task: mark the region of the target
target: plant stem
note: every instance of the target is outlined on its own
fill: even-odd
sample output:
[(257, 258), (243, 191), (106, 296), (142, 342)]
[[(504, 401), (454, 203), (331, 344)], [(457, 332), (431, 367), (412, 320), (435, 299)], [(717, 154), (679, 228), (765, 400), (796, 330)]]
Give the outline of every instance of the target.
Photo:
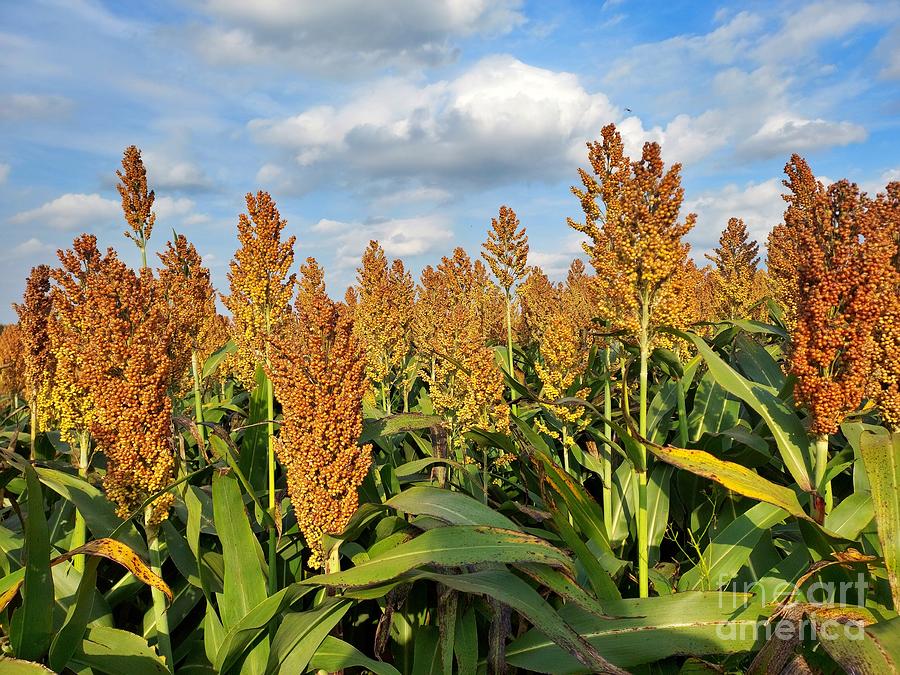
[(204, 424), (200, 386), (199, 358), (196, 348), (192, 352), (192, 368), (194, 395), (195, 421), (197, 425), (200, 445), (199, 460), (200, 468), (205, 465), (206, 430)]
[(563, 466), (566, 473), (569, 474), (570, 472), (569, 448), (568, 435), (567, 428), (563, 422), (562, 431), (563, 461)]
[[(612, 454), (610, 444), (606, 441), (603, 445), (603, 454), (601, 459), (602, 477), (603, 510), (604, 524), (608, 538), (612, 530)], [(612, 415), (610, 356), (608, 346), (604, 351), (604, 357), (607, 375), (604, 384), (604, 416), (606, 420), (610, 420)], [(610, 439), (612, 431), (611, 426), (605, 422), (604, 427), (605, 438)]]
[[(649, 539), (647, 509), (647, 449), (641, 442), (640, 447), (640, 457), (642, 464), (638, 469), (638, 505), (637, 524), (638, 546), (639, 587), (639, 595), (643, 598), (649, 596)], [(641, 302), (641, 315), (639, 340), (640, 354), (639, 407), (639, 432), (642, 438), (647, 438), (647, 397), (648, 375), (649, 345), (649, 299), (644, 295)]]
[(148, 267), (147, 263), (146, 248), (146, 241), (142, 238), (141, 242), (139, 245), (141, 256), (142, 266), (141, 264), (141, 269), (147, 269)]
[[(171, 644), (165, 595), (158, 589), (152, 586), (151, 590), (156, 626), (158, 651), (165, 660), (168, 671), (174, 674), (174, 662)], [(148, 543), (151, 571), (162, 579), (162, 564), (159, 547), (158, 530), (156, 526), (147, 525), (146, 530)], [(152, 505), (145, 510), (145, 522), (149, 522), (152, 514)]]
[(817, 492), (824, 501), (824, 513), (818, 513), (819, 517), (831, 511), (832, 494), (830, 481), (826, 482), (825, 478), (828, 459), (829, 435), (822, 434), (816, 437), (815, 443), (816, 459), (815, 457), (814, 479)]
[[(89, 436), (87, 431), (82, 431), (78, 433), (79, 445), (79, 460), (78, 473), (81, 478), (87, 480), (88, 472), (89, 450)], [(80, 547), (86, 543), (86, 523), (80, 510), (76, 506), (74, 527), (70, 547), (72, 549)], [(74, 558), (73, 563), (77, 572), (83, 572), (85, 565), (85, 555), (79, 555)]]
[[(268, 550), (268, 590), (270, 597), (277, 591), (277, 546), (276, 517), (275, 455), (274, 450), (274, 392), (272, 379), (267, 371), (266, 377), (267, 419), (267, 462), (268, 508), (272, 524), (269, 531)], [(271, 309), (266, 305), (265, 316), (266, 334), (267, 338), (265, 346), (265, 364), (268, 370), (270, 366), (269, 349), (269, 342), (272, 336), (271, 317)]]
[[(512, 343), (511, 308), (512, 303), (510, 289), (506, 289), (506, 314), (508, 370), (511, 379), (515, 379)], [(517, 404), (511, 403), (510, 411), (513, 415), (517, 415)], [(515, 398), (516, 394), (511, 385), (510, 390), (511, 400)]]
[(679, 442), (680, 447), (686, 448), (689, 441), (688, 426), (688, 422), (686, 410), (686, 402), (685, 398), (686, 394), (684, 390), (683, 382), (680, 379), (676, 381), (676, 388), (678, 412), (678, 420)]
[(483, 450), (482, 462), (483, 460), (482, 469), (483, 491), (483, 501), (486, 506), (488, 503), (488, 482), (489, 478), (488, 465), (488, 453), (486, 447)]
[[(36, 443), (38, 431), (38, 427), (36, 403), (33, 399), (30, 404), (30, 420), (31, 418), (30, 427), (31, 432), (30, 447), (30, 459), (33, 461), (36, 457)], [(36, 398), (35, 397), (34, 393), (32, 393), (32, 399)]]
[(388, 415), (391, 414), (391, 404), (387, 386), (384, 382), (381, 382), (381, 389), (383, 409)]

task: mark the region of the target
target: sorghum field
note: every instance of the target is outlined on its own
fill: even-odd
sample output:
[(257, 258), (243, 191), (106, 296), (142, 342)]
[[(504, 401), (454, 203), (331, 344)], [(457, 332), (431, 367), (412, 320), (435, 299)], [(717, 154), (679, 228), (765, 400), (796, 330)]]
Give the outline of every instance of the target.
[(900, 664), (900, 182), (870, 196), (845, 179), (825, 186), (797, 154), (785, 166), (783, 221), (769, 237), (765, 262), (739, 216), (728, 221), (707, 266), (697, 267), (684, 240), (695, 218), (683, 212), (680, 167), (649, 142), (639, 158), (625, 156), (620, 135), (610, 124), (573, 175), (573, 228), (584, 235), (587, 264), (574, 260), (565, 283), (555, 284), (529, 261), (527, 231), (508, 205), (485, 217), (486, 236), (482, 251), (455, 250), (416, 279), (373, 240), (359, 263), (357, 282), (340, 301), (325, 294), (325, 270), (305, 254), (268, 193), (248, 194), (226, 288), (215, 289), (195, 247), (178, 233), (155, 260), (147, 245), (165, 236), (138, 148), (127, 148), (118, 177), (127, 237), (142, 251), (143, 268), (131, 269), (90, 235), (78, 236), (54, 268), (34, 267), (17, 308), (19, 322), (0, 333), (3, 420), (0, 483), (0, 624), (3, 673), (300, 673), (305, 671), (395, 673), (891, 673)]

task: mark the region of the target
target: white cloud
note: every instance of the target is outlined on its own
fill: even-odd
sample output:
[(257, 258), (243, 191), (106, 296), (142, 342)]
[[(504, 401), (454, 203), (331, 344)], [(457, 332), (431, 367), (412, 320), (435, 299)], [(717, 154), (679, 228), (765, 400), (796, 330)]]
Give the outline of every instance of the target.
[(879, 57), (883, 64), (878, 76), (887, 79), (900, 79), (900, 27), (896, 27), (885, 35), (881, 40), (876, 48), (875, 53)]
[(452, 39), (476, 34), (489, 35), (507, 32), (526, 21), (519, 11), (521, 0), (433, 0), (429, 2), (402, 0), (375, 3), (364, 0), (332, 0), (326, 3), (296, 2), (292, 0), (262, 0), (249, 4), (240, 0), (206, 0), (202, 7), (213, 23), (192, 30), (191, 42), (208, 61), (219, 64), (276, 63), (293, 68), (344, 75), (348, 72), (400, 65), (431, 65), (448, 61), (457, 55)]
[[(259, 142), (292, 154), (295, 168), (319, 175), (329, 168), (388, 178), (413, 178), (424, 182), (453, 179), (483, 186), (528, 179), (553, 181), (571, 170), (572, 157), (584, 158), (584, 142), (596, 135), (603, 124), (619, 116), (604, 94), (586, 92), (576, 75), (533, 67), (510, 56), (498, 55), (484, 58), (455, 79), (420, 86), (404, 78), (387, 78), (360, 92), (356, 98), (341, 106), (315, 106), (293, 117), (251, 120), (249, 132)], [(268, 178), (279, 174), (269, 164), (262, 168)]]
[(94, 227), (98, 225), (105, 225), (121, 217), (121, 202), (106, 199), (95, 193), (91, 194), (67, 193), (34, 209), (18, 213), (10, 218), (10, 223), (17, 224), (37, 223), (61, 230), (69, 230)]
[(860, 126), (847, 121), (835, 122), (819, 119), (805, 119), (781, 115), (776, 115), (767, 119), (759, 129), (738, 147), (739, 152), (756, 157), (769, 157), (796, 152), (803, 152), (833, 146), (841, 146), (864, 141), (867, 137), (866, 130)]
[(0, 163), (0, 185), (4, 184), (8, 178), (11, 170), (10, 164), (6, 163)]
[(410, 189), (402, 190), (381, 196), (375, 199), (372, 204), (373, 208), (378, 209), (388, 209), (399, 206), (422, 203), (441, 204), (446, 202), (452, 197), (451, 193), (444, 189), (431, 187), (420, 187)]
[(752, 238), (764, 245), (767, 236), (772, 227), (782, 221), (782, 216), (786, 205), (781, 196), (784, 189), (779, 178), (774, 178), (758, 183), (751, 182), (741, 186), (729, 184), (720, 189), (707, 191), (694, 199), (685, 201), (681, 213), (695, 212), (698, 216), (697, 224), (688, 236), (691, 242), (696, 248), (695, 257), (701, 256), (716, 246), (719, 237), (731, 216), (743, 219)]
[(55, 95), (20, 93), (0, 94), (0, 119), (11, 120), (29, 120), (37, 118), (49, 118), (62, 116), (71, 111), (73, 105), (71, 100), (63, 96)]
[(148, 175), (148, 181), (155, 190), (161, 189), (195, 191), (205, 190), (211, 187), (211, 181), (202, 169), (195, 163), (176, 156), (166, 151), (151, 151), (142, 152)]
[(453, 232), (447, 218), (441, 215), (427, 215), (412, 218), (377, 220), (363, 223), (321, 219), (311, 228), (314, 232), (326, 236), (334, 253), (336, 266), (345, 269), (358, 267), (363, 252), (369, 241), (373, 239), (379, 241), (387, 256), (404, 259), (433, 252), (442, 246), (448, 246), (453, 238)]
[(51, 253), (55, 248), (41, 241), (37, 238), (32, 237), (4, 251), (0, 259), (7, 260), (18, 260), (25, 257), (30, 257), (42, 254)]

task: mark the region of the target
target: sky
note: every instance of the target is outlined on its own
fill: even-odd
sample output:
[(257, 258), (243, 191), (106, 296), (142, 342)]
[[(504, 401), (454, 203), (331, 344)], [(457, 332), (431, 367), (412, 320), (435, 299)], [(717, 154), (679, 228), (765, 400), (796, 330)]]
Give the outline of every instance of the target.
[(194, 242), (223, 292), (246, 192), (270, 191), (296, 240), (296, 262), (312, 256), (324, 264), (330, 291), (338, 297), (353, 280), (364, 246), (373, 238), (416, 272), (461, 245), (475, 256), (500, 205), (513, 207), (529, 234), (532, 262), (559, 279), (580, 251), (579, 236), (566, 225), (566, 217), (581, 218), (580, 205), (569, 189), (587, 163), (585, 145), (609, 122), (616, 123), (632, 156), (646, 140), (660, 142), (666, 163), (683, 163), (684, 212), (697, 212), (699, 221), (688, 237), (698, 261), (714, 246), (729, 217), (742, 217), (760, 242), (783, 215), (782, 171), (792, 152), (801, 153), (824, 181), (850, 178), (872, 193), (900, 176), (900, 3), (893, 1), (694, 2), (475, 0), (330, 0), (325, 4), (290, 0), (163, 0), (158, 1), (34, 0), (0, 5), (0, 323), (15, 320), (10, 304), (19, 298), (32, 265), (56, 262), (56, 251), (87, 231), (135, 265), (138, 251), (126, 237), (115, 176), (125, 146), (141, 147), (158, 213), (149, 248), (161, 251), (174, 229)]

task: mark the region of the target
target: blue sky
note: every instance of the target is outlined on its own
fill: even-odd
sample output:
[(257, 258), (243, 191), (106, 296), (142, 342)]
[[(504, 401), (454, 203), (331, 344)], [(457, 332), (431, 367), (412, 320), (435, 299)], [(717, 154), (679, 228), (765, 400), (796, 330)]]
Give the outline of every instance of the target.
[(114, 174), (126, 145), (141, 146), (157, 198), (157, 223), (151, 244), (161, 250), (173, 227), (197, 243), (221, 291), (236, 242), (236, 223), (247, 191), (270, 190), (297, 239), (297, 259), (314, 256), (325, 264), (330, 288), (337, 295), (354, 277), (359, 256), (369, 239), (380, 239), (389, 255), (403, 257), (415, 271), (462, 244), (474, 255), (501, 203), (513, 207), (529, 230), (534, 263), (559, 276), (579, 252), (578, 238), (564, 223), (581, 212), (569, 190), (585, 160), (584, 142), (597, 137), (604, 123), (617, 122), (633, 154), (646, 139), (662, 142), (664, 160), (683, 162), (687, 208), (700, 216), (690, 238), (696, 258), (713, 246), (729, 216), (743, 217), (761, 240), (782, 215), (781, 170), (792, 152), (801, 152), (825, 180), (848, 177), (872, 192), (900, 176), (900, 4), (893, 2), (551, 2), (492, 0), (330, 0), (327, 4), (278, 0), (193, 0), (146, 3), (91, 0), (37, 0), (0, 5), (0, 322), (9, 321), (31, 265), (55, 261), (55, 251), (86, 230), (134, 263), (137, 250), (125, 238)]

